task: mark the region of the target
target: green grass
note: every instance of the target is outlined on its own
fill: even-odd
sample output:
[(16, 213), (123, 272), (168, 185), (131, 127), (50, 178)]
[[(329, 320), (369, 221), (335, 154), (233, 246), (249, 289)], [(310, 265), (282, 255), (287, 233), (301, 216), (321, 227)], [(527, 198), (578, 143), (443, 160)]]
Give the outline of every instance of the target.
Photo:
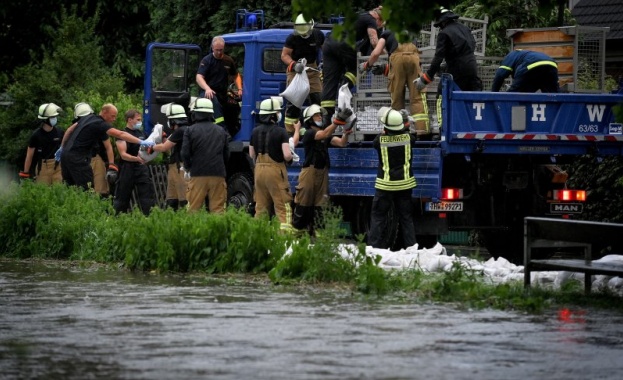
[(262, 276), (276, 285), (313, 286), (347, 288), (366, 297), (395, 297), (424, 302), (454, 303), (464, 308), (491, 308), (539, 313), (554, 306), (590, 306), (623, 310), (623, 304), (618, 296), (606, 291), (585, 296), (581, 285), (571, 282), (556, 291), (535, 287), (526, 291), (520, 281), (496, 285), (488, 283), (482, 271), (471, 270), (456, 262), (449, 271), (441, 273), (425, 273), (418, 269), (384, 270), (377, 265), (380, 258), (367, 256), (361, 236), (346, 258), (336, 252), (344, 234), (341, 209), (330, 205), (324, 209), (322, 222), (317, 227), (318, 235), (312, 238), (306, 234), (300, 237), (281, 233), (277, 222), (268, 218), (256, 219), (241, 210), (228, 209), (224, 215), (155, 209), (147, 218), (139, 211), (115, 216), (110, 200), (101, 199), (96, 194), (61, 185), (43, 186), (29, 181), (20, 185), (14, 184), (0, 194), (0, 241), (6, 242), (6, 249), (0, 253), (0, 257), (19, 259), (50, 259), (83, 263), (97, 263), (127, 270), (162, 273), (177, 272), (191, 272), (195, 274)]

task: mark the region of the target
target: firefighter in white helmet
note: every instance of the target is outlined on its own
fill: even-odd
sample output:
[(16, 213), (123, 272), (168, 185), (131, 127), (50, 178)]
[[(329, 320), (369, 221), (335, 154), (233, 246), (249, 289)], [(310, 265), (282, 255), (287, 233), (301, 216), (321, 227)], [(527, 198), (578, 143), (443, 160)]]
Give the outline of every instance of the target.
[(293, 158), (289, 143), (289, 137), (285, 129), (279, 127), (278, 123), (281, 119), (282, 107), (282, 99), (278, 96), (261, 101), (259, 110), (257, 126), (253, 130), (248, 153), (255, 162), (254, 179), (255, 218), (259, 218), (269, 216), (274, 213), (279, 220), (281, 231), (290, 231), (292, 215), (291, 205), (292, 199), (286, 166)]
[[(287, 85), (292, 81), (297, 73), (301, 73), (305, 68), (302, 62), (304, 58), (309, 69), (306, 71), (310, 85), (309, 100), (311, 104), (320, 104), (321, 100), (322, 85), (318, 68), (318, 58), (321, 53), (325, 38), (323, 33), (319, 30), (314, 28), (314, 21), (306, 19), (303, 14), (299, 14), (295, 20), (293, 33), (287, 37), (281, 54), (281, 60), (286, 65)], [(288, 104), (286, 108), (285, 115), (284, 124), (289, 133), (293, 133), (293, 125), (299, 120), (301, 113), (301, 109), (292, 104)]]
[(214, 107), (212, 101), (206, 98), (197, 98), (192, 112), (194, 120), (194, 124), (188, 127), (184, 133), (181, 154), (185, 171), (190, 174), (186, 195), (189, 211), (193, 212), (202, 209), (207, 196), (209, 203), (208, 207), (210, 212), (220, 214), (224, 212), (227, 200), (226, 165), (230, 155), (229, 146), (229, 136), (225, 129), (215, 123), (214, 114)]
[[(342, 110), (338, 109), (332, 121), (328, 121), (324, 116), (326, 111), (317, 104), (313, 104), (306, 108), (303, 114), (305, 132), (302, 137), (305, 157), (296, 187), (295, 204), (292, 226), (300, 232), (306, 229), (313, 229), (315, 216), (321, 212), (321, 207), (326, 205), (329, 195), (328, 187), (330, 162), (328, 146), (345, 147), (348, 143), (348, 135), (354, 130), (347, 124), (353, 110), (348, 109)], [(339, 125), (344, 129), (341, 137), (332, 136)], [(319, 216), (317, 221), (322, 220)]]
[(178, 104), (172, 103), (165, 106), (165, 115), (168, 119), (167, 123), (172, 132), (163, 143), (154, 145), (153, 150), (159, 152), (170, 152), (167, 179), (166, 205), (176, 210), (183, 207), (188, 203), (186, 199), (187, 181), (184, 179), (183, 164), (181, 157), (181, 152), (183, 144), (183, 139), (185, 131), (188, 125), (188, 119), (184, 107)]
[[(49, 184), (62, 182), (62, 178), (60, 166), (55, 159), (55, 153), (60, 146), (64, 133), (64, 131), (57, 127), (59, 113), (61, 112), (61, 108), (53, 103), (44, 103), (38, 109), (38, 113), (37, 117), (40, 122), (39, 128), (33, 132), (29, 139), (23, 171), (20, 171), (19, 175), (21, 179), (28, 179), (32, 176), (36, 176), (36, 182)], [(35, 168), (31, 163), (36, 162)]]
[(379, 122), (383, 127), (383, 132), (374, 138), (373, 145), (378, 155), (378, 168), (375, 186), (376, 192), (373, 200), (370, 227), (367, 244), (375, 248), (391, 248), (385, 239), (388, 234), (384, 233), (384, 229), (387, 224), (387, 218), (392, 207), (397, 215), (403, 239), (402, 246), (407, 247), (415, 245), (415, 232), (413, 220), (412, 192), (416, 185), (416, 180), (412, 173), (411, 160), (412, 145), (415, 141), (415, 136), (410, 133), (410, 127), (407, 112), (402, 113), (388, 107), (383, 107), (379, 110), (378, 117)]

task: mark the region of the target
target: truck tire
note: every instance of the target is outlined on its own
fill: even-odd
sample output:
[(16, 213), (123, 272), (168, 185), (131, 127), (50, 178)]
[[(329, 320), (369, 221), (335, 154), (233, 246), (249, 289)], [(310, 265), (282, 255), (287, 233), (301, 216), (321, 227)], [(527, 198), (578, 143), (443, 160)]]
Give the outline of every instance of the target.
[(227, 185), (228, 189), (228, 197), (227, 201), (228, 205), (232, 206), (238, 209), (242, 208), (248, 211), (248, 207), (253, 201), (253, 177), (251, 173), (245, 172), (240, 172), (232, 175)]

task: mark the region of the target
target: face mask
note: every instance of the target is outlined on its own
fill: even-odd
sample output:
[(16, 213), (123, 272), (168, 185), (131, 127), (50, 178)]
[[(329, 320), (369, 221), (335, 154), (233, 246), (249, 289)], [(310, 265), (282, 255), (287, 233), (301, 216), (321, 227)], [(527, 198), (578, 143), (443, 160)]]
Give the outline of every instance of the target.
[(49, 119), (49, 125), (53, 127), (57, 124), (57, 118), (55, 117)]
[(143, 129), (142, 128), (142, 122), (139, 122), (134, 125), (134, 129), (139, 130)]
[(323, 125), (322, 121), (314, 121), (315, 125), (318, 127), (322, 127)]

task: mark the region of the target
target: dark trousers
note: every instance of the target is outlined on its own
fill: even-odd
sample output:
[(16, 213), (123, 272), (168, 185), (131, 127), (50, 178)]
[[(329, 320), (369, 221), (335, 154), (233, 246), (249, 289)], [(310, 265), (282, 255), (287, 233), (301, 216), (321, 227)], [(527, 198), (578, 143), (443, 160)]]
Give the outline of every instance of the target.
[(520, 77), (515, 77), (508, 91), (511, 92), (535, 92), (539, 90), (543, 93), (555, 93), (559, 92), (558, 81), (558, 73), (557, 68), (547, 65), (538, 66), (529, 70), (526, 74)]
[(341, 84), (344, 84), (344, 76), (346, 72), (350, 72), (356, 75), (357, 71), (357, 57), (356, 52), (351, 46), (344, 42), (329, 40), (323, 44), (323, 65), (322, 69), (323, 75), (322, 106), (327, 109), (331, 116), (333, 113), (331, 108), (335, 107), (338, 95), (338, 91)]
[(64, 182), (68, 185), (81, 187), (86, 190), (93, 186), (93, 171), (90, 164), (91, 160), (91, 155), (82, 155), (69, 152), (63, 152), (61, 159), (61, 171)]
[(382, 238), (388, 222), (387, 217), (392, 207), (394, 207), (394, 212), (398, 219), (399, 226), (403, 239), (404, 247), (410, 247), (416, 244), (412, 207), (412, 189), (397, 191), (388, 191), (377, 189), (376, 190), (372, 206), (370, 230), (368, 238), (368, 245), (377, 248), (390, 248), (381, 246)]
[(137, 191), (139, 205), (143, 214), (148, 215), (151, 208), (156, 205), (153, 186), (149, 175), (149, 171), (147, 166), (136, 163), (122, 162), (119, 177), (116, 185), (115, 196), (113, 206), (117, 213), (124, 212), (128, 212), (133, 189), (136, 187)]

